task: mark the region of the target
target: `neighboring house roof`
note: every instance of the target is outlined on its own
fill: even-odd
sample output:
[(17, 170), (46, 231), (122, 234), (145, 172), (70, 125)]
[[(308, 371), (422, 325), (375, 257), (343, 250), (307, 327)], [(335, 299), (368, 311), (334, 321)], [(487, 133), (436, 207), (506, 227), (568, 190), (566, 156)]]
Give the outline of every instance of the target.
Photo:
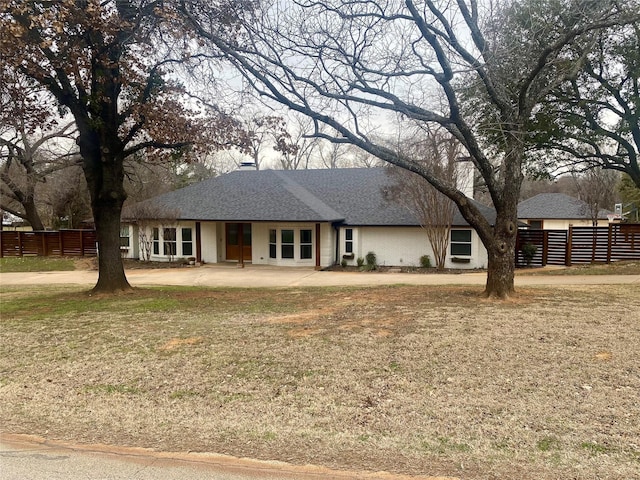
[[(384, 168), (349, 168), (343, 169), (236, 171), (155, 197), (149, 201), (175, 211), (178, 219), (204, 221), (336, 222), (357, 226), (416, 226), (420, 223), (409, 210), (400, 204), (386, 199), (384, 193), (395, 181)], [(482, 213), (492, 224), (495, 220), (495, 210), (473, 201)], [(460, 214), (455, 214), (453, 226), (469, 226)]]
[[(518, 219), (590, 219), (591, 216), (588, 204), (582, 200), (560, 193), (544, 193), (535, 196), (523, 201), (518, 204)], [(605, 210), (600, 210), (598, 214), (598, 219), (607, 219), (607, 214), (611, 211)]]

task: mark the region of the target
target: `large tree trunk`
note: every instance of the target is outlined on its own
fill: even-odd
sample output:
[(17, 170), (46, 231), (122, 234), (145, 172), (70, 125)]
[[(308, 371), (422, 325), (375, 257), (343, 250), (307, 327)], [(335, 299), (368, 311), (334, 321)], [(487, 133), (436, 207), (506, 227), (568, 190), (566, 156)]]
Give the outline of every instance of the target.
[(124, 175), (123, 160), (117, 156), (109, 155), (109, 151), (113, 151), (113, 146), (100, 149), (96, 148), (100, 143), (94, 139), (83, 138), (80, 145), (83, 152), (83, 168), (91, 198), (91, 203), (97, 236), (99, 277), (93, 291), (103, 293), (112, 293), (131, 289), (125, 274), (120, 248), (120, 226), (122, 209), (126, 196), (123, 184)]
[(102, 200), (98, 205), (93, 207), (94, 216), (98, 245), (98, 253), (99, 275), (97, 283), (93, 289), (94, 292), (114, 292), (127, 290), (131, 288), (126, 278), (120, 250), (120, 228), (122, 201), (116, 200)]
[(515, 263), (517, 232), (517, 208), (523, 176), (521, 167), (523, 155), (521, 147), (522, 142), (518, 143), (516, 138), (516, 146), (512, 148), (504, 164), (503, 181), (500, 195), (494, 198), (494, 206), (496, 210), (496, 219), (490, 237), (485, 243), (488, 254), (488, 268), (485, 295), (491, 297), (506, 298), (515, 293)]
[(488, 248), (488, 264), (487, 279), (484, 294), (489, 297), (503, 298), (507, 298), (515, 293), (515, 284), (514, 280), (515, 272), (515, 234), (511, 237), (506, 237), (496, 238), (495, 244)]

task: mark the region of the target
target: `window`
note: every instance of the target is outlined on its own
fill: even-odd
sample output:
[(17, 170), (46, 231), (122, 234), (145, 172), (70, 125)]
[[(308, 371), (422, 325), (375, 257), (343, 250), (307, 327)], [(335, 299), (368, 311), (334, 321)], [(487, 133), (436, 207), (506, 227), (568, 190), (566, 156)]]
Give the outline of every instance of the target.
[(471, 230), (451, 230), (451, 255), (454, 256), (460, 255), (465, 256), (471, 256)]
[(540, 230), (543, 229), (543, 221), (541, 220), (529, 220), (529, 222), (528, 222), (531, 229), (536, 229)]
[(312, 259), (312, 230), (306, 229), (300, 231), (300, 259)]
[(293, 260), (297, 262), (309, 263), (314, 257), (314, 230), (307, 226), (294, 227), (288, 226), (284, 228), (270, 228), (268, 231), (268, 258), (277, 262), (280, 260), (287, 261)]
[(163, 228), (163, 243), (164, 255), (171, 256), (176, 255), (176, 228)]
[(193, 253), (192, 228), (182, 228), (182, 256), (191, 256)]
[(269, 232), (269, 258), (273, 259), (277, 258), (277, 231), (274, 229), (270, 229)]
[(294, 259), (294, 230), (281, 230), (281, 258), (286, 259)]
[(345, 229), (345, 253), (353, 253), (353, 229)]
[(120, 247), (125, 249), (130, 247), (129, 226), (127, 225), (122, 225), (120, 231)]
[(238, 237), (239, 229), (237, 223), (226, 223), (227, 231), (227, 241), (228, 245), (232, 245), (235, 246), (239, 245), (239, 235)]
[(154, 255), (158, 255), (160, 254), (159, 249), (160, 240), (159, 235), (159, 228), (153, 228), (152, 231), (153, 252)]
[(242, 237), (243, 241), (243, 246), (248, 247), (252, 245), (252, 225), (249, 223), (244, 223), (246, 224), (242, 224), (242, 229), (243, 233)]

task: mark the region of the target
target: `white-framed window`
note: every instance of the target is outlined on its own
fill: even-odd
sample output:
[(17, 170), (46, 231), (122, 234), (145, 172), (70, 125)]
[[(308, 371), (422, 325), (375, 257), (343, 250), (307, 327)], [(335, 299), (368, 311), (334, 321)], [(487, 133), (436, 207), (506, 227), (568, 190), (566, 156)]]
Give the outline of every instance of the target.
[(159, 255), (160, 253), (160, 237), (159, 228), (155, 227), (152, 230), (152, 236), (153, 250), (152, 250), (154, 255)]
[(463, 230), (453, 230), (452, 228), (450, 235), (451, 240), (450, 245), (450, 250), (451, 256), (471, 256), (472, 252), (472, 234), (471, 230), (467, 229)]
[(120, 232), (120, 245), (121, 249), (128, 249), (130, 246), (130, 229), (129, 225), (121, 225)]
[(281, 229), (281, 258), (286, 259), (293, 259), (295, 250), (295, 231), (292, 229)]
[(193, 227), (179, 227), (181, 226), (169, 227), (160, 226), (151, 228), (151, 250), (150, 254), (154, 256), (163, 256), (172, 258), (177, 256), (184, 257), (189, 257), (193, 256), (195, 252)]
[(269, 229), (269, 258), (272, 259), (276, 259), (277, 257), (277, 230), (275, 229)]
[(163, 254), (167, 256), (175, 256), (177, 252), (176, 232), (176, 228), (172, 227), (163, 228)]
[(353, 230), (352, 228), (349, 228), (345, 229), (345, 253), (352, 253), (354, 252), (353, 247)]
[(181, 240), (182, 255), (186, 257), (193, 255), (193, 250), (192, 229), (190, 228), (181, 228)]
[(268, 245), (269, 251), (268, 255), (270, 260), (277, 261), (281, 260), (288, 261), (306, 261), (314, 259), (314, 230), (310, 228), (291, 226), (284, 226), (282, 227), (269, 228), (268, 233)]
[(300, 229), (300, 259), (311, 259), (313, 251), (313, 237), (311, 229)]

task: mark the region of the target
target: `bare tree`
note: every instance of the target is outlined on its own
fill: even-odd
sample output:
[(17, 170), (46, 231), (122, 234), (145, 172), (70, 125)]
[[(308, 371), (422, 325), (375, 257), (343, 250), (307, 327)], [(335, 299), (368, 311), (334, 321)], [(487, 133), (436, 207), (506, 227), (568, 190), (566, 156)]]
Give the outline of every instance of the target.
[(620, 182), (617, 187), (617, 191), (620, 193), (623, 204), (623, 211), (622, 213), (626, 221), (638, 223), (640, 220), (640, 187), (637, 187), (630, 177), (627, 175), (623, 174)]
[[(444, 270), (447, 255), (451, 228), (456, 208), (454, 203), (431, 185), (421, 176), (407, 170), (392, 166), (389, 170), (396, 183), (386, 193), (387, 198), (403, 205), (416, 216), (425, 232), (433, 251), (435, 264), (438, 270)], [(462, 152), (461, 145), (442, 128), (432, 132), (428, 132), (422, 140), (403, 141), (404, 150), (412, 150), (411, 155), (416, 158), (422, 158), (425, 168), (437, 173), (438, 177), (449, 183), (452, 187), (456, 187), (458, 177), (456, 167)]]
[(91, 203), (82, 168), (78, 165), (73, 165), (63, 169), (59, 170), (48, 175), (44, 184), (41, 189), (40, 198), (48, 224), (54, 229), (67, 228), (86, 228), (92, 224), (92, 218)]
[[(389, 163), (417, 173), (454, 202), (467, 221), (475, 228), (488, 252), (488, 270), (485, 295), (506, 297), (514, 292), (515, 251), (517, 227), (517, 208), (525, 158), (525, 144), (530, 133), (532, 113), (552, 88), (579, 72), (583, 60), (564, 55), (569, 47), (578, 46), (587, 52), (593, 43), (593, 32), (615, 25), (638, 20), (637, 1), (622, 4), (613, 0), (599, 2), (537, 1), (535, 7), (515, 1), (481, 2), (474, 0), (407, 0), (400, 2), (333, 0), (302, 0), (286, 4), (266, 2), (252, 11), (234, 10), (241, 23), (239, 39), (230, 42), (210, 27), (212, 19), (204, 0), (183, 0), (181, 9), (205, 41), (223, 53), (262, 97), (275, 101), (333, 128), (334, 136), (317, 127), (316, 134), (337, 143), (350, 143)], [(412, 157), (383, 140), (389, 114), (400, 114), (409, 125), (440, 124), (463, 145), (486, 185), (497, 213), (493, 226), (467, 197)], [(444, 106), (436, 99), (445, 98)]]
[(612, 210), (617, 198), (616, 188), (620, 181), (620, 173), (611, 170), (597, 169), (592, 169), (580, 174), (574, 173), (572, 176), (580, 199), (587, 204), (587, 214), (591, 220), (593, 226), (597, 226), (600, 215), (603, 209)]
[(126, 208), (123, 215), (126, 219), (136, 225), (138, 230), (138, 238), (140, 249), (140, 261), (150, 261), (153, 250), (153, 243), (159, 239), (154, 238), (154, 228), (161, 228), (168, 226), (175, 225), (178, 217), (178, 211), (151, 202), (143, 201)]
[(59, 171), (77, 164), (78, 156), (64, 147), (64, 141), (70, 138), (72, 123), (39, 137), (27, 135), (23, 130), (14, 139), (0, 138), (0, 204), (3, 209), (27, 221), (34, 230), (43, 230), (45, 226), (43, 222), (41, 212), (43, 201), (38, 198), (38, 192), (49, 176)]
[(384, 166), (385, 163), (378, 158), (358, 147), (348, 144), (327, 141), (322, 138), (319, 146), (318, 153), (319, 161), (323, 168), (335, 169), (336, 168), (371, 168)]
[(320, 140), (316, 137), (312, 135), (314, 130), (313, 124), (312, 120), (307, 117), (296, 115), (291, 115), (287, 124), (288, 137), (283, 139), (284, 143), (282, 148), (278, 148), (280, 155), (279, 159), (281, 167), (286, 170), (290, 170), (307, 169), (319, 148)]
[(319, 150), (319, 156), (321, 164), (325, 168), (332, 169), (339, 168), (345, 156), (346, 152), (345, 147), (339, 144), (335, 143), (324, 142)]
[(577, 191), (575, 182), (571, 174), (567, 174), (554, 178), (526, 178), (523, 183), (521, 191), (521, 201), (543, 193), (563, 193), (577, 198), (579, 196)]
[(345, 145), (339, 142), (333, 142), (340, 146), (342, 146), (345, 153), (343, 157), (345, 166), (349, 166), (359, 168), (371, 168), (384, 166), (385, 162), (373, 154), (357, 146), (349, 144)]
[(74, 137), (75, 130), (73, 122), (66, 119), (61, 125), (55, 117), (55, 109), (51, 97), (35, 83), (19, 73), (3, 67), (0, 71), (0, 208), (28, 222), (34, 230), (43, 230), (45, 225), (42, 219), (42, 203), (38, 198), (38, 191), (49, 175), (78, 161)]
[(246, 111), (239, 120), (243, 130), (243, 135), (242, 142), (238, 146), (239, 153), (244, 157), (248, 155), (257, 170), (263, 169), (264, 164), (275, 156), (274, 152), (278, 152), (286, 158), (287, 155), (295, 155), (297, 151), (297, 146), (292, 143), (285, 119), (277, 115), (267, 115), (253, 111)]

